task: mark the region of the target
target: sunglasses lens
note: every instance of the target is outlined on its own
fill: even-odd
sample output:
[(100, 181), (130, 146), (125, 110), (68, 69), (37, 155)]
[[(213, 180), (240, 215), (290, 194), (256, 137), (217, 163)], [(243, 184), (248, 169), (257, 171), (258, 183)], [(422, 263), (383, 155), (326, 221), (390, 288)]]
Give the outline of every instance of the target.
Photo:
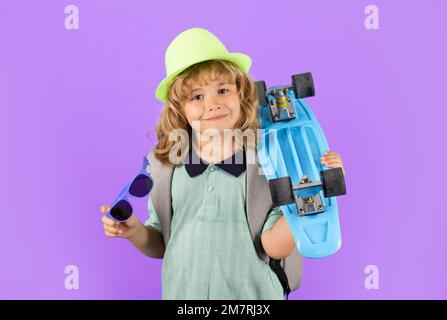
[(148, 194), (152, 188), (153, 184), (152, 180), (147, 176), (142, 174), (139, 174), (134, 180), (131, 185), (129, 189), (129, 193), (137, 197), (142, 197)]
[(111, 210), (110, 213), (111, 216), (119, 221), (123, 221), (128, 219), (132, 214), (132, 208), (129, 203), (125, 200), (121, 200), (115, 204)]

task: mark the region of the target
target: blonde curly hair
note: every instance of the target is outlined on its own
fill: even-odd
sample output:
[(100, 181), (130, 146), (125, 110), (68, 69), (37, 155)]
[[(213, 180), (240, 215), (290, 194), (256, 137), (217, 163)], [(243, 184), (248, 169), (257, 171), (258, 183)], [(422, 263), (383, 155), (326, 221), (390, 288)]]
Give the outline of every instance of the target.
[(168, 166), (174, 165), (169, 158), (169, 154), (171, 150), (181, 140), (173, 141), (170, 137), (170, 133), (177, 129), (182, 129), (188, 133), (188, 140), (191, 146), (192, 138), (192, 129), (186, 118), (183, 107), (188, 98), (191, 93), (193, 83), (205, 84), (209, 81), (217, 80), (225, 80), (236, 85), (241, 105), (241, 116), (232, 129), (238, 129), (246, 139), (242, 139), (244, 147), (254, 148), (256, 146), (259, 123), (257, 116), (257, 109), (259, 105), (258, 97), (256, 87), (254, 82), (248, 74), (243, 71), (235, 64), (229, 61), (221, 60), (209, 60), (193, 65), (181, 73), (170, 83), (168, 91), (168, 99), (162, 110), (161, 117), (156, 126), (156, 130), (158, 142), (154, 149), (154, 155), (159, 161)]

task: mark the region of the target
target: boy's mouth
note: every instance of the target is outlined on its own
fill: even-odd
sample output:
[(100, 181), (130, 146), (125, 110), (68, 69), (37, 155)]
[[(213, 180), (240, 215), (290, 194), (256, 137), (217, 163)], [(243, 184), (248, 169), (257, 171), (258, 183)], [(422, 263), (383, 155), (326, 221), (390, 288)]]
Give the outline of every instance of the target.
[(203, 120), (210, 121), (219, 120), (224, 118), (229, 115), (227, 113), (226, 115), (222, 115), (213, 117), (206, 119)]

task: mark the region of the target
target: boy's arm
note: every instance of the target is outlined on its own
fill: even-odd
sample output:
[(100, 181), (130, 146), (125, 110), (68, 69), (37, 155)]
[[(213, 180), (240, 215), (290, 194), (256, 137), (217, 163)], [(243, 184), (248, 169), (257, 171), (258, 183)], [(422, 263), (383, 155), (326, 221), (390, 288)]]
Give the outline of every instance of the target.
[(288, 224), (283, 214), (276, 222), (271, 229), (264, 232), (261, 237), (261, 242), (264, 249), (268, 256), (276, 260), (280, 260), (290, 255), (290, 254), (295, 247), (295, 242), (292, 234)]
[(128, 239), (137, 249), (145, 255), (153, 258), (162, 259), (165, 251), (165, 246), (163, 238), (161, 233), (148, 226), (145, 225), (139, 221), (139, 223), (135, 227), (135, 233), (130, 237)]

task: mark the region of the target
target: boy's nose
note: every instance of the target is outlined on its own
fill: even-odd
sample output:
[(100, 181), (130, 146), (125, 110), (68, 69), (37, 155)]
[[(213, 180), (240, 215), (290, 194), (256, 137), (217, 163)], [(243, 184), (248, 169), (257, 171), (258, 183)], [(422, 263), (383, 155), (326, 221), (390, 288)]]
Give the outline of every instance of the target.
[(209, 100), (207, 102), (207, 108), (208, 112), (211, 111), (216, 110), (221, 108), (220, 102), (219, 99), (215, 98), (209, 98)]
[(210, 112), (214, 110), (219, 110), (221, 107), (218, 105), (210, 105), (208, 108), (208, 112)]

